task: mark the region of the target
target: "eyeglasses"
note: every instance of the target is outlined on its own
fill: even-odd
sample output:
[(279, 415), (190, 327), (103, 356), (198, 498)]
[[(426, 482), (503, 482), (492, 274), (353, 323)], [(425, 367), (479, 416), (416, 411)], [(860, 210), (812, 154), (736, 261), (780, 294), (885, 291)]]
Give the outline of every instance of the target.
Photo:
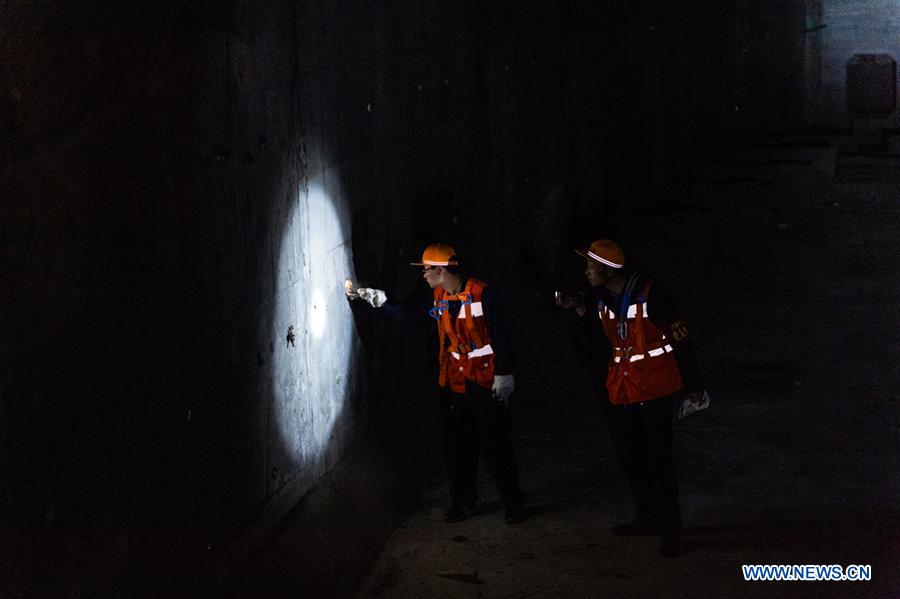
[(435, 266), (427, 266), (422, 270), (423, 274), (435, 269), (436, 268), (438, 268)]

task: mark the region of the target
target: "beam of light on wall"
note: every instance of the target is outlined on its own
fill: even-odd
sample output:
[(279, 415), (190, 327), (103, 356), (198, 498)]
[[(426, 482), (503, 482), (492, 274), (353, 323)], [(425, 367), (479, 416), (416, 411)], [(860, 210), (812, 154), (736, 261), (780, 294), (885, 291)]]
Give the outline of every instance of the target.
[(310, 314), (310, 329), (315, 339), (321, 338), (325, 330), (327, 323), (327, 307), (324, 295), (319, 289), (314, 289), (311, 298), (312, 304)]
[[(301, 190), (285, 228), (278, 259), (276, 306), (274, 312), (275, 339), (283, 339), (281, 351), (275, 351), (271, 367), (273, 404), (271, 414), (277, 421), (278, 440), (271, 434), (269, 460), (287, 476), (305, 469), (313, 474), (328, 467), (326, 452), (341, 421), (355, 378), (356, 349), (358, 344), (351, 312), (344, 294), (344, 280), (353, 278), (348, 209), (341, 196), (336, 173), (325, 172), (321, 179), (311, 181), (306, 190)], [(292, 326), (295, 333), (294, 344), (287, 340), (284, 333)]]

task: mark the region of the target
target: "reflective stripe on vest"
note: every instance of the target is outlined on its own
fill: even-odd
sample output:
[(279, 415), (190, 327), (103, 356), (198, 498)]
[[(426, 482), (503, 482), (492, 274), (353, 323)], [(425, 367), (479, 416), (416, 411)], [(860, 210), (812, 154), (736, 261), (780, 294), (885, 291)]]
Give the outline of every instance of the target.
[[(656, 357), (673, 351), (672, 345), (666, 344), (665, 346), (647, 351), (647, 355), (651, 357)], [(645, 354), (636, 354), (629, 357), (629, 362), (635, 362), (644, 359)], [(614, 362), (617, 363), (621, 362), (621, 357), (617, 355), (614, 358)], [(615, 350), (622, 352), (621, 348), (616, 347)]]
[[(470, 358), (480, 357), (494, 353), (490, 344), (488, 344), (483, 347), (469, 352), (465, 355)], [(450, 352), (450, 355), (455, 359), (460, 360), (460, 354), (455, 352)]]
[[(628, 309), (627, 318), (632, 319), (636, 318), (637, 314), (637, 308), (638, 304), (631, 304)], [(611, 320), (615, 320), (616, 316), (615, 312), (604, 305), (601, 310), (605, 313), (605, 316)], [(644, 302), (639, 304), (641, 305), (643, 310), (643, 314), (647, 315), (646, 302)]]
[[(483, 316), (483, 311), (482, 302), (473, 302), (469, 304), (471, 311), (473, 317), (479, 317)], [(466, 312), (461, 308), (457, 318), (466, 318)]]

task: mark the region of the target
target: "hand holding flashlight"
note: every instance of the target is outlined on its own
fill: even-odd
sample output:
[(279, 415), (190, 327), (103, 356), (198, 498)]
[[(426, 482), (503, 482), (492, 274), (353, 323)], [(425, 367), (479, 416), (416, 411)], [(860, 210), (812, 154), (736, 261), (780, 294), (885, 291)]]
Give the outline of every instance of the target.
[(375, 308), (379, 308), (385, 304), (387, 299), (385, 291), (379, 289), (363, 287), (359, 287), (354, 289), (354, 285), (352, 279), (347, 278), (344, 283), (344, 289), (346, 297), (350, 300), (362, 299)]
[(369, 303), (372, 307), (379, 308), (386, 302), (386, 293), (382, 290), (378, 289), (361, 287), (356, 291), (359, 298), (364, 300)]
[(570, 309), (574, 308), (579, 315), (582, 316), (586, 313), (586, 309), (580, 296), (575, 294), (567, 293), (559, 291), (554, 291), (554, 297), (556, 305), (564, 309)]

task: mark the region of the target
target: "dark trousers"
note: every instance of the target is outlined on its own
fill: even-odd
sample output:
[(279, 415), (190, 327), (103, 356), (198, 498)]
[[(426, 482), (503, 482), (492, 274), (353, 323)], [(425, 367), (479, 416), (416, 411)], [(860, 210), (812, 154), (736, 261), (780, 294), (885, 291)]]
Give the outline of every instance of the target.
[(630, 486), (639, 519), (656, 523), (664, 534), (678, 534), (681, 530), (681, 521), (677, 482), (672, 451), (673, 435), (672, 416), (674, 395), (635, 404), (620, 406), (604, 401), (606, 417), (619, 462)]
[(491, 390), (467, 382), (464, 395), (442, 388), (441, 399), (445, 462), (450, 483), (453, 506), (461, 507), (473, 505), (477, 502), (477, 467), (479, 454), (498, 488), (503, 502), (507, 508), (521, 506), (524, 496), (519, 486), (517, 465), (510, 437), (510, 420), (508, 407), (492, 397)]

